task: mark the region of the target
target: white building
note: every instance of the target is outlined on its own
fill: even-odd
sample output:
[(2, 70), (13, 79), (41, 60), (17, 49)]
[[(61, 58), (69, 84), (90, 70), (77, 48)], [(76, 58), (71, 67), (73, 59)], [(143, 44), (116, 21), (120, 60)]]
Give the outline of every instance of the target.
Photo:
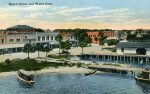
[(150, 56), (150, 35), (144, 35), (138, 34), (136, 35), (128, 35), (127, 40), (127, 42), (121, 42), (116, 45), (117, 50), (117, 54), (122, 55), (128, 54), (131, 55), (129, 54), (136, 55), (145, 55)]

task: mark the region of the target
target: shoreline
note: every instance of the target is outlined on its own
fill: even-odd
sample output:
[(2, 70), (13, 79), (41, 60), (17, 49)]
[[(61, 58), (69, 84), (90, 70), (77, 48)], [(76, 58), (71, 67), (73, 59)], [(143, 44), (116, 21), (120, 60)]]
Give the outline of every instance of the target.
[[(36, 71), (30, 71), (32, 72), (26, 71), (34, 75), (44, 74), (49, 73), (55, 73), (68, 74), (83, 73), (83, 74), (91, 71), (91, 69), (87, 69), (82, 67), (79, 68), (75, 67), (57, 67), (59, 68), (49, 67), (51, 68), (39, 70), (35, 72)], [(10, 72), (4, 72), (0, 73), (0, 77), (13, 76), (17, 76), (17, 71), (12, 71)], [(99, 71), (96, 73), (105, 73), (100, 71)]]

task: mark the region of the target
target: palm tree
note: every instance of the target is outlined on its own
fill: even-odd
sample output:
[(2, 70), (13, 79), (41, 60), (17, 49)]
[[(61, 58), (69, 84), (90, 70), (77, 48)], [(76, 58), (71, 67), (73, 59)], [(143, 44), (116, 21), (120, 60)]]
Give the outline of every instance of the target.
[(82, 55), (83, 53), (83, 48), (88, 44), (86, 42), (82, 42), (78, 45), (82, 48)]
[(59, 55), (60, 53), (60, 43), (61, 43), (63, 38), (62, 39), (62, 35), (58, 34), (56, 37), (56, 41), (58, 41), (59, 43)]
[(47, 53), (50, 52), (51, 48), (50, 50), (50, 47), (46, 46), (44, 49), (44, 51), (46, 52), (46, 56), (47, 58)]
[(34, 52), (34, 47), (29, 43), (27, 43), (24, 45), (23, 52), (28, 53), (28, 58), (30, 58), (29, 55), (30, 52)]
[(67, 49), (67, 54), (68, 56), (68, 51), (71, 47), (71, 44), (68, 40), (66, 41), (64, 47), (66, 51)]
[(43, 47), (41, 43), (37, 43), (35, 46), (36, 51), (38, 51), (38, 59), (39, 57), (39, 52), (43, 50)]

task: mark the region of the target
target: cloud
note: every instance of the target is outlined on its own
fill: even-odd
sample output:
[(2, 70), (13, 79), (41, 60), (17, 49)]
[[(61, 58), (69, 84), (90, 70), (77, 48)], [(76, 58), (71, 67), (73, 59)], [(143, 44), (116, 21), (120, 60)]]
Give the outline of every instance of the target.
[(78, 12), (82, 12), (92, 10), (101, 10), (103, 8), (99, 7), (88, 7), (86, 8), (78, 8), (66, 9), (59, 11), (57, 11), (57, 14), (66, 15), (71, 15), (71, 13)]
[(25, 16), (27, 18), (35, 18), (41, 16), (43, 16), (43, 13), (32, 13)]

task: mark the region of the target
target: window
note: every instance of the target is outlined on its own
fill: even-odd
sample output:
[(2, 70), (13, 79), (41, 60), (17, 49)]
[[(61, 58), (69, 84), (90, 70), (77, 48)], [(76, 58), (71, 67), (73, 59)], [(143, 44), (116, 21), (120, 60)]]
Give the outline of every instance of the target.
[(42, 37), (42, 41), (45, 41), (45, 37)]
[(2, 45), (4, 43), (4, 39), (2, 39), (1, 41)]
[(73, 38), (73, 36), (69, 36), (71, 37), (72, 40)]
[(20, 39), (16, 39), (16, 42), (20, 42)]
[(25, 39), (27, 39), (27, 36), (25, 36)]
[(94, 34), (93, 37), (96, 37)]
[(13, 41), (13, 39), (10, 39), (9, 42), (12, 43)]
[(51, 40), (53, 40), (53, 36), (51, 36)]
[(38, 35), (38, 41), (40, 41), (40, 37)]
[(46, 39), (49, 40), (49, 36), (47, 36)]
[(124, 52), (124, 48), (121, 48), (121, 52)]

